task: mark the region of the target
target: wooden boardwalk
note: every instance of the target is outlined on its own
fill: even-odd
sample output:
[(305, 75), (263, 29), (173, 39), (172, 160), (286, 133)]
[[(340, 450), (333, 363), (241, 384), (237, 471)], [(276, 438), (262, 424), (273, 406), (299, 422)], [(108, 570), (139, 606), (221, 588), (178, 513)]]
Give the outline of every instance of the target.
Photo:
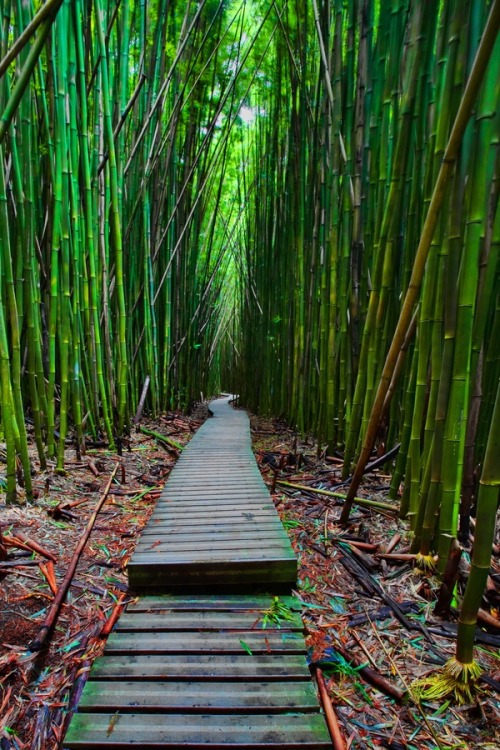
[(224, 590), (274, 586), (290, 591), (296, 580), (296, 559), (252, 454), (248, 416), (245, 412), (231, 409), (226, 398), (212, 402), (213, 417), (207, 420), (195, 435), (177, 462), (151, 518), (143, 533), (128, 567), (130, 585), (135, 591), (160, 590), (193, 586), (205, 591), (223, 586)]
[[(178, 462), (128, 568), (131, 585), (142, 590), (161, 589), (175, 593), (143, 595), (128, 606), (108, 640), (103, 657), (96, 660), (63, 744), (67, 750), (146, 748), (231, 748), (237, 750), (256, 748), (323, 750), (332, 746), (307, 665), (303, 626), (297, 601), (291, 597), (274, 595), (295, 582), (296, 561), (250, 451), (248, 419), (244, 413), (231, 410), (225, 398), (212, 403), (214, 417), (199, 430)], [(231, 592), (237, 583), (259, 590), (264, 586), (271, 592), (246, 595), (219, 593), (224, 586)], [(179, 593), (182, 585), (188, 593), (194, 586), (216, 594)], [(271, 617), (278, 602), (286, 617)]]

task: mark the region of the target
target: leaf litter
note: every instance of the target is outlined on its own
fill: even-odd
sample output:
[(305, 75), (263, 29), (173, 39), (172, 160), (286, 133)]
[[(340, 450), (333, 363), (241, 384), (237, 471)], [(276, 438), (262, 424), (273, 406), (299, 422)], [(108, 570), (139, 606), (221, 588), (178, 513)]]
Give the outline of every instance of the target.
[[(299, 560), (299, 579), (296, 595), (301, 602), (311, 665), (321, 668), (348, 748), (388, 748), (392, 750), (478, 749), (495, 750), (500, 746), (499, 664), (499, 630), (485, 624), (480, 631), (486, 641), (475, 646), (489, 682), (473, 704), (455, 708), (449, 701), (421, 703), (410, 695), (413, 682), (433, 670), (454, 652), (453, 625), (432, 615), (437, 583), (416, 576), (406, 555), (406, 525), (387, 512), (357, 506), (349, 535), (336, 523), (342, 500), (278, 485), (276, 479), (316, 488), (339, 483), (341, 458), (320, 456), (312, 441), (300, 441), (282, 421), (252, 418), (252, 429), (257, 460)], [(128, 599), (126, 565), (175, 461), (175, 455), (151, 435), (133, 433), (121, 459), (124, 476), (116, 478), (83, 553), (47, 650), (32, 654), (27, 647), (36, 634), (88, 519), (115, 464), (117, 456), (100, 447), (90, 448), (80, 462), (68, 449), (67, 474), (58, 476), (52, 468), (33, 477), (38, 497), (33, 505), (1, 507), (2, 534), (14, 537), (18, 531), (55, 558), (52, 569), (46, 556), (21, 545), (7, 547), (8, 557), (0, 562), (0, 743), (3, 750), (58, 750), (95, 658), (103, 652), (106, 635)], [(184, 444), (203, 419), (203, 413), (192, 418), (171, 414), (143, 426)], [(364, 477), (363, 495), (387, 503), (388, 478), (378, 470)], [(494, 603), (498, 601), (499, 563), (495, 556), (492, 570), (496, 591), (490, 592), (491, 614), (496, 619)], [(278, 600), (265, 616), (270, 622), (287, 617)], [(392, 558), (384, 559), (378, 555), (400, 536), (401, 542)], [(374, 686), (378, 677), (394, 688), (394, 698)]]
[[(0, 563), (0, 747), (4, 750), (58, 750), (94, 660), (102, 653), (110, 622), (129, 601), (126, 568), (138, 538), (175, 463), (175, 450), (168, 450), (153, 436), (133, 431), (120, 459), (123, 468), (118, 472), (81, 556), (67, 596), (59, 613), (48, 647), (40, 652), (31, 652), (28, 645), (35, 638), (67, 569), (79, 540), (116, 463), (117, 455), (102, 447), (89, 445), (80, 461), (68, 447), (65, 475), (55, 474), (54, 466), (33, 476), (36, 502), (19, 506), (0, 503), (1, 534), (12, 540), (6, 547), (7, 555)], [(191, 417), (170, 413), (152, 423), (143, 418), (144, 426), (184, 445), (207, 415), (201, 406)], [(46, 556), (32, 550), (30, 542), (43, 549)], [(24, 543), (15, 536), (19, 532), (28, 543)], [(33, 465), (37, 466), (35, 450), (32, 455)]]
[[(500, 621), (498, 615), (500, 572), (497, 537), (490, 579), (494, 589), (489, 591), (492, 621), (477, 628), (476, 652), (485, 674), (476, 701), (460, 708), (445, 700), (421, 702), (413, 686), (419, 679), (435, 670), (454, 653), (457, 611), (452, 608), (450, 622), (432, 614), (439, 587), (436, 580), (417, 575), (413, 568), (414, 556), (409, 554), (408, 525), (386, 509), (390, 479), (379, 467), (366, 475), (358, 495), (383, 503), (377, 510), (364, 506), (354, 506), (348, 532), (338, 524), (342, 502), (341, 498), (318, 494), (318, 488), (332, 491), (341, 481), (342, 457), (322, 455), (312, 439), (300, 439), (282, 420), (253, 417), (251, 422), (254, 450), (260, 468), (299, 561), (299, 577), (296, 595), (301, 602), (311, 666), (318, 667), (325, 676), (329, 694), (348, 749), (388, 748), (394, 750), (480, 749), (497, 750), (500, 745)], [(468, 571), (466, 563), (461, 570), (459, 589), (462, 594)], [(289, 484), (300, 485), (303, 489), (292, 488)]]

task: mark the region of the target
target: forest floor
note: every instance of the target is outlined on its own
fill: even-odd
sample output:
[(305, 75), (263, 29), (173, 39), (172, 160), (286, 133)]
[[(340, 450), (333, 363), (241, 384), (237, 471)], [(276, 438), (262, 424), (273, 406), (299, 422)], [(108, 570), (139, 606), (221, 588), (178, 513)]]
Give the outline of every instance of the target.
[[(474, 703), (457, 707), (445, 700), (421, 704), (410, 689), (418, 678), (434, 672), (438, 664), (454, 653), (453, 625), (432, 615), (436, 583), (416, 576), (407, 555), (406, 525), (388, 513), (355, 506), (349, 535), (337, 523), (341, 501), (278, 484), (282, 481), (327, 488), (338, 483), (342, 463), (334, 457), (317, 457), (314, 443), (300, 440), (281, 421), (251, 418), (256, 457), (299, 559), (299, 580), (296, 594), (302, 602), (312, 665), (321, 667), (348, 748), (389, 748), (393, 750), (449, 748), (497, 750), (500, 746), (500, 707), (498, 699), (500, 629), (484, 628), (477, 653), (489, 681)], [(123, 452), (120, 469), (83, 552), (48, 647), (32, 654), (28, 645), (36, 637), (53, 598), (52, 588), (61, 582), (86, 525), (116, 465), (117, 456), (101, 447), (90, 447), (80, 461), (69, 450), (66, 475), (60, 476), (51, 468), (35, 476), (36, 503), (20, 506), (0, 505), (2, 532), (9, 539), (7, 559), (0, 561), (0, 750), (58, 750), (93, 660), (104, 650), (106, 622), (129, 600), (125, 566), (176, 459), (176, 450), (140, 432), (134, 432)], [(171, 413), (152, 424), (143, 419), (143, 425), (184, 445), (205, 415), (202, 408), (191, 417)], [(387, 502), (388, 478), (378, 471), (368, 474), (359, 494)], [(17, 533), (40, 545), (45, 555), (23, 548)], [(381, 558), (380, 553), (400, 538), (391, 558)], [(500, 567), (496, 558), (493, 572), (498, 585)]]

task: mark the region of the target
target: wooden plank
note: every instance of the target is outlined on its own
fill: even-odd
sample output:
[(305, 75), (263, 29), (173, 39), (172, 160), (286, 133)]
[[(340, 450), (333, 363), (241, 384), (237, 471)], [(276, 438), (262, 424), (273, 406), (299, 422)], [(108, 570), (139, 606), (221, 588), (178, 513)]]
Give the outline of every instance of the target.
[(223, 533), (238, 532), (245, 528), (254, 533), (257, 529), (267, 533), (276, 528), (280, 528), (275, 518), (267, 517), (260, 519), (246, 519), (230, 520), (226, 521), (219, 519), (214, 522), (203, 519), (190, 519), (184, 523), (173, 526), (171, 522), (156, 523), (154, 528), (149, 527), (143, 531), (142, 537), (159, 534), (165, 529), (174, 536), (187, 535), (191, 538), (199, 535), (222, 532)]
[(82, 713), (74, 716), (63, 746), (69, 750), (82, 750), (86, 748), (111, 748), (118, 750), (129, 748), (132, 743), (142, 748), (179, 748), (186, 745), (194, 750), (208, 747), (218, 750), (229, 747), (238, 748), (272, 748), (276, 750), (292, 750), (297, 747), (303, 750), (331, 750), (331, 743), (323, 717), (319, 714), (296, 714), (234, 715), (227, 716), (215, 715), (152, 715), (104, 713)]
[(192, 497), (177, 494), (160, 498), (157, 508), (164, 504), (169, 507), (176, 504), (188, 506), (197, 502), (206, 505), (210, 504), (215, 505), (225, 504), (237, 507), (244, 505), (265, 505), (271, 507), (271, 500), (269, 495), (259, 494), (255, 492), (246, 493), (242, 495), (235, 495), (231, 492), (225, 492), (221, 490), (212, 494), (206, 493), (200, 490), (200, 492), (194, 493)]
[[(238, 534), (227, 538), (214, 537), (203, 541), (199, 540), (177, 541), (175, 537), (165, 534), (164, 536), (158, 535), (154, 541), (149, 538), (140, 538), (136, 548), (136, 555), (146, 554), (150, 552), (161, 557), (162, 561), (170, 558), (174, 560), (186, 556), (186, 553), (195, 554), (190, 559), (206, 559), (210, 561), (220, 551), (235, 551), (237, 558), (242, 556), (246, 559), (255, 554), (261, 555), (263, 546), (262, 539), (243, 536), (239, 539)], [(275, 554), (279, 552), (287, 552), (289, 548), (288, 539), (281, 539), (277, 533), (266, 540), (272, 548), (270, 552)], [(263, 554), (270, 553), (267, 549)]]
[(151, 519), (143, 533), (155, 533), (157, 527), (177, 529), (181, 525), (195, 532), (197, 527), (218, 526), (224, 526), (231, 523), (239, 528), (255, 528), (281, 526), (280, 522), (268, 511), (254, 511), (241, 509), (239, 510), (225, 511), (209, 514), (204, 511), (187, 516), (181, 512), (163, 513)]
[[(249, 518), (256, 517), (260, 515), (273, 518), (280, 524), (279, 518), (274, 507), (265, 501), (256, 501), (252, 503), (223, 503), (216, 505), (212, 502), (204, 500), (199, 502), (185, 503), (164, 503), (156, 508), (151, 517), (154, 518), (184, 513), (187, 520), (192, 515), (195, 519), (198, 513), (209, 512), (214, 520), (220, 516), (234, 515), (240, 517), (245, 516)], [(217, 515), (213, 514), (217, 508)]]
[(231, 566), (242, 568), (251, 563), (261, 567), (273, 560), (286, 562), (293, 559), (288, 553), (288, 546), (283, 545), (281, 549), (275, 549), (264, 547), (257, 547), (246, 550), (241, 544), (236, 548), (201, 549), (197, 550), (193, 545), (192, 549), (176, 551), (172, 547), (170, 551), (157, 549), (150, 550), (138, 549), (134, 556), (134, 564), (139, 565), (166, 565), (167, 567), (192, 565), (200, 571), (202, 565), (213, 566), (219, 566), (221, 571)]
[(201, 513), (194, 513), (186, 518), (181, 511), (176, 510), (160, 512), (150, 520), (151, 528), (159, 524), (164, 525), (169, 523), (176, 524), (182, 523), (183, 519), (188, 523), (193, 525), (198, 524), (207, 524), (207, 522), (217, 523), (236, 522), (240, 524), (246, 522), (259, 523), (263, 521), (279, 523), (278, 519), (269, 511), (236, 509), (226, 510), (218, 509), (217, 515), (213, 513), (208, 517)]
[[(209, 489), (223, 486), (236, 493), (245, 489), (249, 486), (262, 490), (266, 486), (254, 476), (245, 476), (240, 470), (236, 474), (237, 478), (218, 475), (219, 476), (206, 477), (204, 473), (197, 475), (186, 477), (173, 477), (169, 478), (166, 487), (176, 491), (182, 491), (203, 488)], [(188, 470), (190, 475), (192, 471)]]
[(124, 655), (107, 655), (99, 657), (94, 663), (91, 674), (93, 679), (112, 680), (204, 680), (212, 682), (234, 680), (250, 681), (255, 680), (277, 681), (298, 680), (310, 680), (310, 672), (304, 656), (291, 654), (253, 654), (251, 659), (246, 652), (237, 654), (210, 654), (182, 655), (140, 654), (128, 653)]
[(160, 631), (181, 631), (204, 630), (225, 631), (264, 629), (268, 631), (277, 629), (282, 630), (292, 630), (303, 632), (304, 627), (299, 613), (290, 614), (290, 619), (282, 620), (276, 624), (268, 619), (262, 610), (258, 611), (238, 613), (229, 613), (222, 611), (182, 612), (172, 612), (167, 609), (154, 612), (140, 612), (124, 611), (115, 627), (115, 632), (126, 631), (144, 632), (149, 630)]
[[(168, 608), (169, 611), (212, 611), (222, 610), (227, 612), (236, 611), (248, 611), (252, 612), (267, 609), (272, 605), (276, 597), (267, 594), (261, 595), (240, 596), (231, 594), (227, 595), (222, 594), (209, 596), (182, 594), (162, 594), (164, 595), (147, 596), (141, 597), (131, 602), (127, 607), (127, 611), (140, 611), (145, 612)], [(297, 598), (290, 596), (279, 596), (279, 602), (293, 611), (301, 611), (301, 603)]]
[(295, 711), (300, 712), (318, 712), (318, 701), (312, 682), (288, 682), (283, 684), (275, 682), (256, 682), (247, 684), (240, 682), (219, 682), (215, 684), (204, 682), (173, 682), (169, 681), (147, 682), (114, 682), (111, 691), (109, 683), (92, 679), (86, 684), (79, 705), (79, 711), (113, 711), (138, 713), (142, 710), (167, 713), (262, 713), (264, 708), (267, 713)]
[[(163, 536), (170, 533), (173, 537), (185, 534), (191, 538), (195, 537), (199, 539), (201, 534), (211, 538), (210, 531), (215, 535), (219, 533), (229, 533), (234, 530), (235, 534), (247, 532), (254, 534), (258, 532), (275, 534), (285, 542), (290, 540), (280, 525), (271, 518), (246, 518), (230, 517), (226, 519), (217, 517), (217, 523), (210, 523), (209, 519), (200, 515), (197, 519), (191, 519), (181, 528), (182, 517), (174, 518), (161, 518), (147, 529), (143, 535), (145, 539), (152, 537)], [(195, 520), (200, 521), (195, 524)]]
[(259, 487), (251, 486), (250, 485), (246, 488), (235, 489), (229, 485), (225, 485), (221, 482), (211, 487), (207, 487), (202, 484), (192, 486), (192, 488), (183, 488), (177, 489), (173, 487), (163, 493), (158, 502), (165, 500), (183, 500), (218, 497), (226, 497), (235, 500), (245, 499), (250, 500), (270, 500), (269, 494)]
[(265, 512), (271, 515), (279, 522), (275, 508), (264, 498), (240, 498), (227, 498), (218, 502), (213, 499), (205, 499), (201, 498), (188, 500), (184, 499), (180, 499), (176, 501), (169, 500), (161, 503), (155, 510), (153, 515), (157, 517), (164, 514), (184, 512), (188, 518), (190, 514), (195, 515), (199, 512), (208, 512), (212, 514), (217, 510), (217, 515), (228, 512), (232, 512), (240, 514), (249, 513), (254, 514), (260, 512)]
[(286, 557), (272, 557), (272, 552), (267, 552), (267, 558), (262, 555), (262, 559), (228, 559), (228, 554), (201, 564), (203, 560), (168, 561), (169, 565), (161, 566), (153, 555), (134, 556), (128, 566), (128, 571), (130, 586), (135, 591), (141, 592), (151, 588), (164, 590), (170, 586), (203, 586), (206, 590), (213, 586), (255, 585), (268, 588), (274, 584), (283, 584), (291, 588), (295, 585), (297, 570), (296, 558)]
[(157, 540), (173, 543), (176, 547), (180, 544), (189, 543), (197, 549), (199, 544), (208, 542), (216, 546), (219, 541), (226, 541), (238, 540), (251, 542), (259, 541), (271, 544), (276, 539), (288, 540), (284, 532), (278, 527), (269, 525), (265, 527), (258, 524), (247, 525), (242, 522), (237, 526), (232, 525), (229, 529), (224, 526), (208, 527), (198, 526), (193, 529), (189, 527), (182, 529), (174, 530), (167, 527), (163, 529), (157, 528), (153, 531), (143, 535), (139, 543), (144, 543), (144, 547), (155, 545)]
[[(300, 633), (283, 631), (246, 631), (243, 638), (242, 633), (222, 632), (200, 632), (181, 633), (171, 632), (125, 633), (113, 631), (106, 644), (106, 654), (119, 654), (132, 653), (136, 654), (159, 653), (167, 654), (172, 653), (182, 654), (195, 653), (230, 653), (239, 654), (246, 653), (248, 647), (252, 653), (262, 654), (273, 653), (288, 653), (303, 654), (307, 651), (303, 637)], [(249, 653), (248, 658), (253, 658)]]

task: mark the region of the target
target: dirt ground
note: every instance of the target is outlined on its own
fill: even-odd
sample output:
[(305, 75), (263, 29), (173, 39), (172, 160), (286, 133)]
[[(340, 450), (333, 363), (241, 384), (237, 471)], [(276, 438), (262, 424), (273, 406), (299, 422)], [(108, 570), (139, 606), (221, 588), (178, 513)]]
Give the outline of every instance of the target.
[[(348, 748), (432, 749), (437, 748), (500, 748), (500, 625), (482, 626), (476, 655), (486, 675), (475, 702), (459, 707), (445, 700), (421, 704), (412, 688), (416, 680), (435, 671), (454, 651), (453, 622), (444, 622), (432, 614), (438, 583), (416, 576), (408, 555), (407, 525), (390, 514), (355, 505), (348, 533), (337, 524), (341, 500), (279, 484), (285, 482), (332, 489), (342, 471), (340, 458), (317, 455), (315, 444), (299, 440), (282, 422), (252, 418), (252, 431), (257, 460), (300, 561), (297, 595), (302, 602), (312, 669), (320, 668)], [(28, 648), (38, 636), (56, 591), (64, 578), (77, 545), (119, 458), (104, 448), (90, 446), (80, 461), (69, 451), (65, 476), (56, 475), (53, 468), (33, 476), (38, 499), (28, 506), (0, 506), (1, 531), (7, 538), (7, 558), (0, 562), (0, 749), (58, 750), (94, 658), (103, 652), (107, 623), (129, 600), (125, 570), (137, 539), (176, 460), (176, 449), (142, 432), (133, 432), (120, 460), (121, 464), (83, 552), (47, 647), (35, 653)], [(143, 422), (143, 426), (185, 445), (206, 414), (202, 408), (192, 418), (170, 413), (154, 423)], [(387, 502), (387, 477), (377, 471), (367, 476), (360, 495)], [(489, 591), (491, 617), (498, 617), (500, 573), (498, 558), (493, 559), (492, 580), (497, 591)], [(401, 535), (390, 559), (379, 556)], [(43, 549), (33, 553), (31, 541)], [(462, 581), (466, 575), (467, 553)]]

